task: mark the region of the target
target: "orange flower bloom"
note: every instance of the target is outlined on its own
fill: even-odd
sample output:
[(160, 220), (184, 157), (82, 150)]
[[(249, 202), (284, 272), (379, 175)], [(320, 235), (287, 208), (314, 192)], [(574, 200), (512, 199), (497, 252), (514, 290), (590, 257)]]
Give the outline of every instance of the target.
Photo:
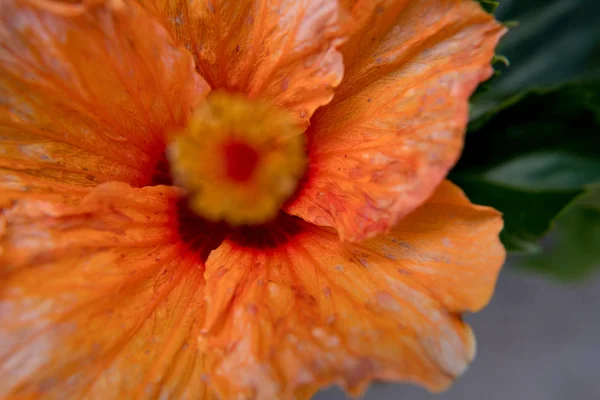
[(183, 398), (238, 398), (281, 399), (310, 397), (319, 387), (337, 383), (353, 394), (362, 393), (371, 379), (403, 380), (441, 391), (464, 371), (476, 352), (472, 333), (460, 313), (479, 310), (489, 301), (505, 253), (497, 237), (502, 225), (498, 211), (471, 204), (458, 188), (443, 179), (460, 154), (471, 92), (492, 73), (489, 63), (503, 28), (473, 0), (91, 0), (87, 1), (3, 0), (0, 11), (0, 398)]

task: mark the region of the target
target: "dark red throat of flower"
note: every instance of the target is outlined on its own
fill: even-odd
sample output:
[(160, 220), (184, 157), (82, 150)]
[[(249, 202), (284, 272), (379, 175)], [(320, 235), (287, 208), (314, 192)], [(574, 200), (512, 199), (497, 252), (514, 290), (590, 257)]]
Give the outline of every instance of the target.
[(228, 143), (224, 147), (226, 170), (227, 176), (231, 179), (238, 182), (244, 182), (250, 179), (256, 167), (259, 160), (259, 154), (253, 147), (241, 142), (233, 141)]

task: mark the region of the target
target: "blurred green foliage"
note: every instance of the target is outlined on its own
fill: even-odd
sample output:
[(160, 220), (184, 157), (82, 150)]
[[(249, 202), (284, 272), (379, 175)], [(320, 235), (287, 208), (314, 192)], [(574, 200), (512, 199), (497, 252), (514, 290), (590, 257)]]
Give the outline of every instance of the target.
[(547, 232), (556, 216), (573, 201), (584, 193), (586, 186), (600, 181), (600, 136), (598, 132), (600, 125), (600, 81), (588, 81), (581, 83), (568, 83), (545, 89), (534, 89), (517, 94), (473, 121), (462, 158), (450, 177), (464, 189), (474, 202), (493, 206), (504, 212), (506, 225), (501, 237), (509, 251), (531, 252), (540, 251), (539, 239)]
[(518, 266), (556, 277), (565, 280), (574, 280), (587, 277), (593, 270), (597, 268), (600, 261), (600, 210), (600, 187), (589, 188), (587, 192), (569, 207), (557, 220), (553, 234), (544, 241), (544, 251), (537, 254), (528, 254), (519, 256), (515, 259)]
[(495, 13), (496, 10), (499, 5), (499, 1), (495, 0), (478, 0), (478, 1), (487, 12), (491, 13)]
[(515, 260), (517, 265), (563, 279), (579, 279), (600, 265), (600, 183), (600, 2), (584, 0), (501, 0), (498, 8), (493, 0), (479, 0), (488, 11), (495, 11), (498, 19), (513, 26), (498, 48), (498, 54), (508, 58), (511, 67), (496, 62), (497, 74), (474, 95), (471, 106), (471, 120), (463, 156), (450, 177), (463, 188), (474, 202), (493, 206), (504, 213), (505, 225), (501, 237), (508, 250), (521, 253)]

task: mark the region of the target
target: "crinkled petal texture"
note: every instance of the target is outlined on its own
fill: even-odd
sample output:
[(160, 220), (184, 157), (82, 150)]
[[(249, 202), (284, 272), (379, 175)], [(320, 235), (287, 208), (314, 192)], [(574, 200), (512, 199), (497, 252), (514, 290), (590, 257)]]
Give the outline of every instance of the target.
[(159, 154), (164, 150), (164, 137), (166, 130), (183, 125), (191, 109), (203, 99), (209, 87), (194, 69), (193, 57), (184, 49), (177, 48), (167, 31), (137, 4), (119, 0), (90, 2), (86, 6), (41, 0), (8, 0), (0, 2), (0, 154), (0, 205), (9, 203), (14, 198), (26, 196), (52, 196), (81, 192), (102, 182), (113, 180), (125, 181), (135, 186), (149, 184)]
[(502, 225), (499, 213), (490, 208), (473, 206), (455, 186), (444, 182), (427, 203), (396, 225), (389, 235), (356, 244), (340, 242), (335, 231), (308, 224), (292, 217), (280, 230), (272, 233), (274, 242), (287, 242), (268, 251), (251, 251), (234, 238), (213, 251), (206, 262), (207, 317), (204, 327), (209, 350), (218, 356), (209, 380), (224, 398), (255, 398), (268, 399), (289, 398), (295, 393), (309, 393), (323, 385), (338, 383), (353, 394), (361, 393), (371, 379), (404, 380), (421, 384), (434, 391), (443, 389), (464, 371), (474, 355), (475, 345), (471, 329), (461, 321), (460, 312), (481, 309), (490, 299), (498, 271), (504, 259), (504, 250), (497, 237)]
[[(105, 183), (74, 204), (24, 198), (0, 216), (0, 373), (3, 377), (0, 397), (17, 398), (213, 398), (282, 399), (307, 396), (323, 385), (339, 383), (352, 393), (360, 393), (371, 379), (404, 380), (422, 384), (432, 390), (441, 390), (465, 369), (475, 352), (471, 329), (461, 321), (460, 312), (480, 309), (489, 299), (505, 252), (497, 237), (503, 223), (495, 210), (472, 205), (453, 184), (443, 183), (430, 200), (395, 227), (389, 235), (354, 244), (340, 242), (335, 232), (288, 216), (263, 238), (261, 247), (247, 247), (248, 236), (233, 234), (209, 256), (206, 266), (183, 245), (175, 216), (181, 192), (164, 186), (136, 190), (122, 183)], [(213, 233), (201, 229), (195, 242), (208, 243)]]
[(342, 240), (359, 240), (389, 230), (397, 220), (411, 212), (431, 194), (458, 158), (468, 117), (468, 99), (478, 84), (492, 73), (490, 62), (503, 28), (473, 0), (364, 0), (346, 2), (352, 9), (357, 28), (344, 48), (345, 76), (332, 102), (313, 116), (309, 130), (311, 163), (306, 184), (296, 201), (289, 205), (288, 211), (318, 225), (336, 227)]
[(162, 21), (170, 30), (179, 43), (186, 46), (195, 56), (199, 72), (213, 88), (223, 89), (244, 93), (251, 98), (261, 97), (291, 111), (300, 124), (306, 124), (316, 108), (329, 102), (333, 96), (333, 90), (342, 80), (344, 67), (341, 54), (337, 49), (344, 41), (346, 31), (344, 27), (345, 15), (337, 0), (245, 0), (225, 1), (203, 0), (139, 0), (142, 4)]
[[(335, 232), (288, 217), (264, 240), (262, 250), (245, 247), (245, 237), (232, 236), (210, 254), (206, 267), (181, 245), (175, 216), (181, 192), (162, 186), (135, 190), (122, 183), (104, 183), (74, 205), (25, 198), (3, 213), (0, 228), (0, 372), (3, 377), (0, 396), (20, 398), (154, 398), (162, 396), (177, 398), (241, 398), (278, 399), (309, 394), (325, 384), (339, 383), (352, 393), (360, 393), (371, 379), (405, 380), (421, 384), (432, 390), (443, 389), (466, 368), (474, 353), (474, 341), (469, 327), (461, 321), (460, 312), (481, 309), (489, 300), (505, 252), (497, 237), (503, 223), (495, 210), (474, 206), (450, 183), (442, 184), (430, 200), (396, 226), (388, 236), (371, 239), (359, 245), (340, 242)], [(209, 242), (210, 231), (203, 230), (197, 240)]]
[[(278, 399), (308, 396), (324, 384), (339, 383), (352, 393), (360, 393), (371, 379), (408, 380), (438, 391), (464, 370), (474, 354), (474, 339), (459, 313), (480, 308), (489, 300), (504, 253), (497, 236), (502, 224), (497, 211), (472, 205), (451, 183), (443, 183), (428, 201), (394, 227), (389, 234), (355, 244), (339, 241), (338, 232), (287, 215), (256, 237), (237, 229), (204, 261), (221, 232), (184, 215), (181, 190), (164, 186), (133, 188), (150, 183), (167, 132), (184, 124), (191, 109), (203, 99), (209, 87), (195, 71), (192, 54), (177, 48), (170, 35), (191, 48), (209, 82), (275, 99), (278, 104), (296, 111), (297, 119), (304, 123), (318, 105), (326, 104), (341, 76), (339, 52), (341, 15), (336, 2), (326, 0), (165, 3), (145, 4), (172, 32), (153, 20), (142, 6), (123, 0), (95, 0), (80, 4), (42, 0), (8, 0), (0, 2), (0, 314), (0, 398), (181, 399), (239, 398)], [(421, 168), (436, 172), (448, 146), (447, 131), (456, 136), (464, 110), (449, 93), (462, 100), (487, 71), (473, 60), (486, 52), (500, 29), (488, 18), (476, 13), (470, 2), (423, 1), (420, 13), (409, 4), (379, 21), (359, 3), (354, 7), (357, 24), (383, 29), (387, 49), (381, 71), (375, 67), (360, 36), (347, 51), (351, 74), (336, 103), (314, 118), (315, 163), (303, 199), (291, 209), (310, 221), (338, 227), (343, 238), (368, 236), (403, 213), (395, 202), (390, 203), (392, 218), (386, 219), (376, 212), (388, 194), (425, 193), (432, 189), (398, 189), (384, 169), (368, 169), (383, 160), (415, 160), (402, 185), (416, 187)], [(323, 191), (334, 209), (311, 210)], [(335, 165), (335, 146), (356, 149)], [(393, 120), (413, 127), (393, 134)], [(353, 180), (357, 186), (344, 186), (335, 174)], [(385, 82), (394, 87), (399, 98), (382, 89)], [(447, 101), (447, 110), (425, 95)], [(357, 107), (370, 98), (376, 109)], [(353, 165), (357, 157), (371, 161)], [(163, 14), (178, 7), (181, 14)], [(200, 33), (206, 42), (194, 42)], [(191, 31), (180, 27), (193, 22)], [(422, 112), (413, 104), (423, 102)]]
[(208, 367), (202, 342), (198, 336), (204, 312), (203, 270), (195, 257), (186, 257), (177, 240), (177, 228), (173, 217), (180, 194), (178, 189), (162, 186), (134, 190), (123, 183), (108, 183), (99, 186), (75, 205), (24, 198), (0, 216), (0, 354), (0, 398), (94, 399), (182, 398), (189, 399), (211, 398), (204, 377)]

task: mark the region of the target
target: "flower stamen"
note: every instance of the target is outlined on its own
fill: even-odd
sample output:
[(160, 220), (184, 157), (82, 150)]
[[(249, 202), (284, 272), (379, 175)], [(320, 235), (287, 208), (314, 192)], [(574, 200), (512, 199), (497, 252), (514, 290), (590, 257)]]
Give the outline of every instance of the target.
[(285, 201), (293, 194), (306, 167), (303, 132), (286, 113), (265, 102), (227, 93), (218, 92), (210, 95), (206, 103), (195, 112), (184, 129), (172, 136), (167, 148), (167, 155), (175, 184), (185, 189), (188, 194), (190, 208), (198, 215), (212, 221), (224, 221), (232, 225), (254, 225), (264, 223), (274, 218)]

